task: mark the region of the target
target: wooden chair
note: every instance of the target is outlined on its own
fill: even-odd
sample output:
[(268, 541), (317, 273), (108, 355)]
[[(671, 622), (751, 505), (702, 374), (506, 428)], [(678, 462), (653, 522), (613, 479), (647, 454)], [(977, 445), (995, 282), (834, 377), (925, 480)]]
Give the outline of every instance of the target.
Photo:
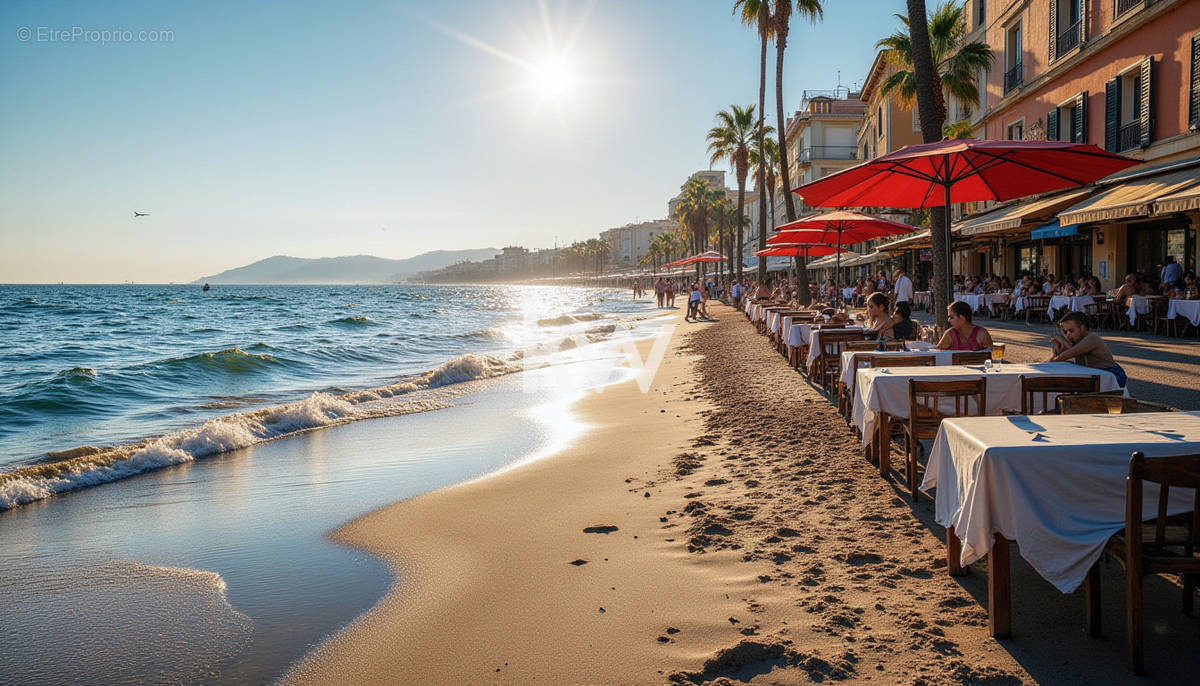
[[(1183, 613), (1192, 616), (1194, 592), (1200, 577), (1200, 454), (1147, 459), (1140, 451), (1132, 454), (1126, 484), (1126, 505), (1125, 528), (1106, 542), (1105, 553), (1120, 563), (1126, 573), (1126, 632), (1127, 664), (1130, 671), (1140, 675), (1144, 670), (1144, 657), (1142, 623), (1143, 605), (1143, 577), (1152, 574), (1181, 575), (1183, 582)], [(1099, 635), (1101, 626), (1099, 576), (1098, 566), (1094, 564), (1085, 580), (1086, 630), (1091, 636)], [(1166, 510), (1171, 487), (1194, 490), (1192, 511), (1185, 516), (1168, 518)], [(1158, 484), (1157, 515), (1148, 525), (1144, 523), (1143, 482)]]
[[(1058, 410), (1058, 406), (1051, 396), (1067, 394), (1093, 394), (1099, 392), (1100, 376), (1039, 376), (1027, 377), (1020, 374), (1021, 392), (1021, 414), (1028, 415), (1039, 413), (1036, 408), (1042, 408), (1040, 414), (1047, 414)], [(1040, 404), (1036, 403), (1040, 394)]]
[[(919, 440), (936, 438), (942, 419), (963, 416), (983, 416), (986, 412), (986, 376), (973, 380), (930, 381), (914, 379), (909, 379), (909, 418), (900, 427), (905, 439), (906, 463), (906, 480), (914, 503), (918, 496), (918, 483), (917, 478)], [(971, 414), (970, 407), (972, 398), (975, 403), (975, 412)], [(946, 406), (953, 404), (953, 413), (946, 412)]]
[(936, 366), (936, 357), (933, 355), (895, 355), (893, 356), (878, 356), (869, 358), (869, 365), (872, 368), (891, 367), (901, 367)]
[(1145, 315), (1138, 317), (1138, 327), (1149, 333), (1156, 333), (1158, 327), (1161, 321), (1165, 325), (1169, 303), (1167, 298), (1159, 296), (1152, 296), (1147, 298), (1150, 311)]
[(952, 365), (963, 365), (982, 364), (991, 359), (991, 353), (988, 351), (966, 351), (962, 352), (956, 352), (952, 353)]
[[(849, 387), (845, 384), (839, 382), (838, 395), (838, 404), (839, 410), (848, 421), (852, 402), (849, 393)], [(851, 341), (844, 344), (842, 352), (878, 352), (878, 343), (874, 341)], [(855, 366), (860, 368), (868, 366), (872, 358), (869, 354), (854, 357)], [(902, 342), (898, 340), (884, 342), (885, 351), (897, 351), (902, 350)]]
[(1049, 322), (1049, 312), (1050, 296), (1046, 295), (1032, 295), (1025, 296), (1026, 300), (1026, 324), (1030, 323), (1030, 317), (1036, 314), (1039, 318), (1039, 323), (1044, 320)]
[(990, 316), (994, 318), (998, 317), (1004, 320), (1011, 320), (1015, 314), (1015, 309), (1010, 298), (1008, 301), (1001, 301), (990, 304)]
[(1087, 394), (1059, 396), (1057, 403), (1060, 414), (1117, 414), (1178, 411), (1176, 409), (1164, 404), (1123, 397), (1119, 391)]
[(830, 381), (836, 382), (839, 378), (841, 366), (841, 352), (845, 343), (853, 341), (862, 341), (864, 336), (863, 332), (859, 330), (832, 330), (826, 329), (821, 331), (820, 339), (821, 345), (821, 353), (816, 362), (818, 377), (823, 388), (828, 392), (832, 393), (833, 386)]

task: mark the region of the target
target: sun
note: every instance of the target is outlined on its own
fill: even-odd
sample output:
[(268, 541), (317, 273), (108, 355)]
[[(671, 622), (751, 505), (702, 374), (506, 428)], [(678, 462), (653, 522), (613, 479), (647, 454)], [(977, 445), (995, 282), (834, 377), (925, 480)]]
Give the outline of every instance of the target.
[(529, 63), (527, 68), (528, 74), (528, 86), (530, 90), (544, 100), (562, 101), (570, 97), (575, 91), (579, 82), (578, 72), (565, 56), (557, 55), (550, 55)]

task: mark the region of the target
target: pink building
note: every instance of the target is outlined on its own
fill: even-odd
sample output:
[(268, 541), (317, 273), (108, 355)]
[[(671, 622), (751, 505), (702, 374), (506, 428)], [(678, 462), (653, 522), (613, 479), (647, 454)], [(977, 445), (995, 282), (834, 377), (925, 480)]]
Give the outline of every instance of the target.
[(968, 41), (982, 40), (993, 48), (993, 68), (981, 77), (986, 84), (979, 108), (970, 116), (977, 137), (993, 139), (1047, 139), (1090, 143), (1145, 161), (1142, 165), (1088, 189), (1010, 203), (959, 222), (957, 230), (965, 246), (955, 264), (955, 273), (992, 271), (1013, 276), (1025, 271), (1097, 275), (1110, 288), (1128, 272), (1138, 272), (1154, 281), (1166, 256), (1171, 254), (1188, 269), (1195, 270), (1197, 257), (1196, 233), (1200, 220), (1200, 0), (967, 0)]

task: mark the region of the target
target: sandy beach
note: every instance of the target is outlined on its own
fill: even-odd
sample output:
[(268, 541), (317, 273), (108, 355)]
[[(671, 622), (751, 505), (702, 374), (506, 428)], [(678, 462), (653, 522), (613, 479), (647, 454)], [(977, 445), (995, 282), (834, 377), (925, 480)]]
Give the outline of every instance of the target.
[[(1138, 683), (1123, 670), (1121, 574), (1110, 569), (1105, 601), (1111, 636), (1090, 640), (1081, 633), (1082, 597), (1062, 595), (1037, 578), (1014, 554), (1014, 640), (998, 642), (987, 635), (983, 567), (961, 580), (946, 575), (943, 532), (934, 522), (928, 498), (914, 506), (864, 461), (857, 440), (825, 397), (790, 369), (733, 309), (716, 305), (714, 322), (679, 326), (649, 394), (630, 381), (587, 396), (574, 408), (589, 428), (563, 453), (507, 472), (384, 507), (337, 530), (335, 540), (366, 549), (389, 563), (398, 580), (377, 607), (318, 648), (288, 674), (287, 683), (561, 684), (766, 683), (864, 682), (913, 684)], [(1159, 632), (1182, 630), (1185, 644), (1197, 643), (1170, 608), (1178, 596), (1172, 591), (1155, 619)], [(1165, 682), (1184, 677), (1194, 665), (1165, 663), (1152, 655), (1153, 675)]]

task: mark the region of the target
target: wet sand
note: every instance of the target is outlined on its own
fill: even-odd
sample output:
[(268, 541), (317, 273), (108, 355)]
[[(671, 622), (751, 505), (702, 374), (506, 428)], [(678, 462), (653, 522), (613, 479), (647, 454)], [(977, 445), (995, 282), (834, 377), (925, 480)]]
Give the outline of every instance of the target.
[(389, 563), (399, 580), (376, 608), (312, 653), (289, 677), (291, 683), (553, 684), (774, 683), (859, 682), (928, 684), (1111, 683), (1169, 682), (1195, 673), (1200, 652), (1194, 621), (1180, 619), (1177, 591), (1149, 579), (1147, 589), (1155, 639), (1148, 642), (1150, 679), (1132, 679), (1123, 670), (1123, 589), (1120, 571), (1106, 569), (1106, 639), (1088, 639), (1081, 633), (1083, 598), (1058, 594), (1014, 556), (1014, 639), (1000, 643), (987, 635), (983, 566), (961, 580), (946, 575), (942, 529), (933, 523), (930, 500), (912, 505), (894, 482), (881, 480), (862, 456), (858, 442), (828, 399), (788, 367), (737, 311), (714, 305), (715, 322), (681, 325), (647, 395), (631, 381), (583, 399), (575, 408), (590, 427), (562, 454), (497, 475), (388, 506), (337, 530), (336, 540), (367, 549)]

